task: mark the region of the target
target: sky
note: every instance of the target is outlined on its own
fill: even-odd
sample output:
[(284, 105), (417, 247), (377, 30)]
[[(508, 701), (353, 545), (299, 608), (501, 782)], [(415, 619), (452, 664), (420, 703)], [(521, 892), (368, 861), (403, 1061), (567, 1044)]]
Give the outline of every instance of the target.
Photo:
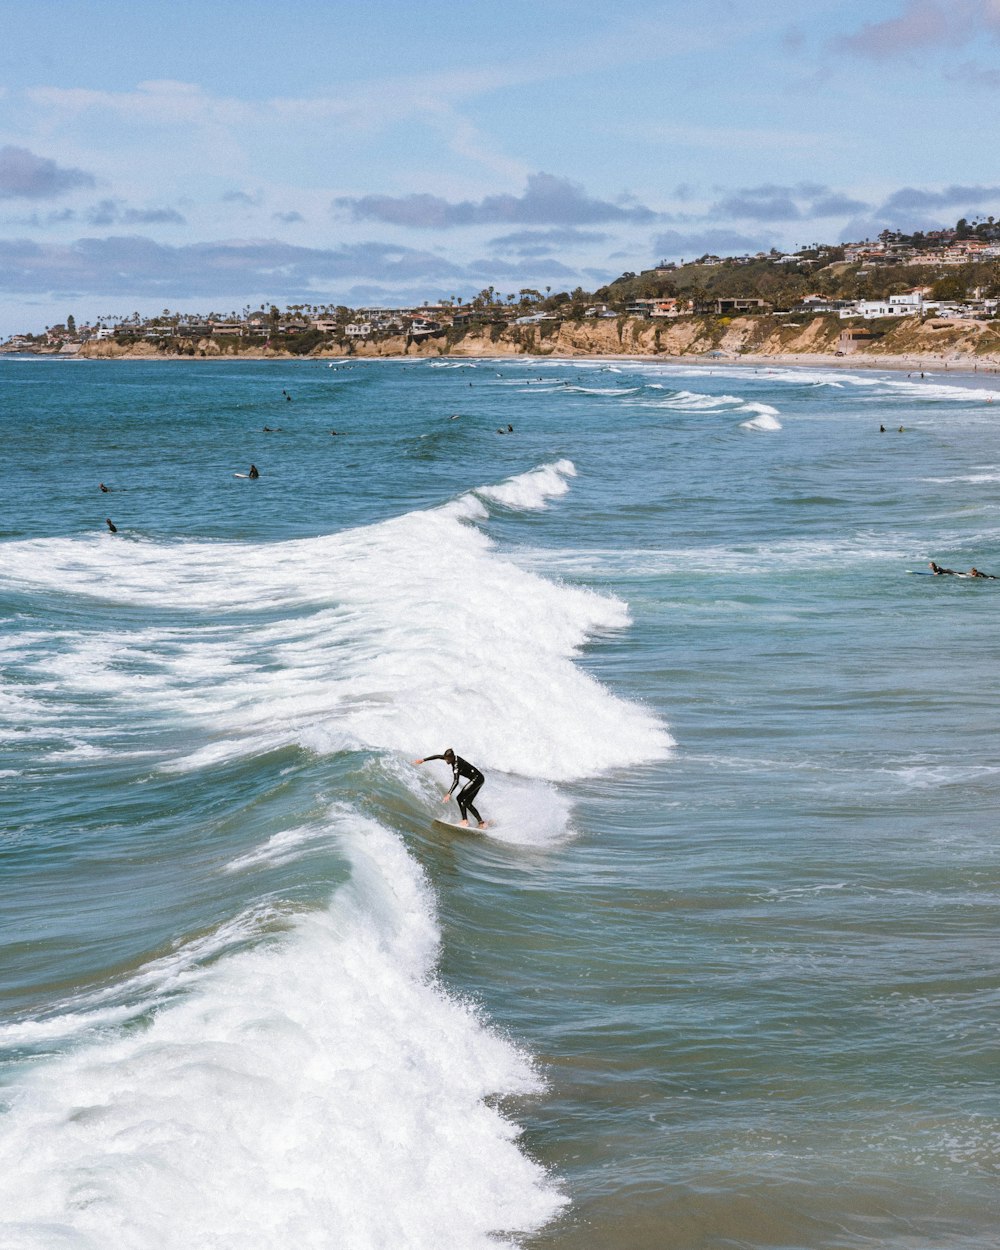
[(657, 262), (872, 237), (884, 228), (936, 228), (965, 217), (1000, 215), (1000, 174), (993, 145), (1000, 97), (1000, 0), (567, 0), (281, 0), (148, 0), (130, 5), (88, 0), (2, 0), (0, 15), (0, 337), (65, 321), (162, 310), (227, 313), (271, 302), (394, 306), (471, 295), (491, 285), (502, 298), (523, 289), (588, 290)]

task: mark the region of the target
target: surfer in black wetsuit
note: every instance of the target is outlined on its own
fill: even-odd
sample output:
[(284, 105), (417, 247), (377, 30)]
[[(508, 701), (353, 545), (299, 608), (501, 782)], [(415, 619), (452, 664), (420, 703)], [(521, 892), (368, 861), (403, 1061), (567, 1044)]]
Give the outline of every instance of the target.
[(938, 565), (933, 561), (929, 561), (929, 567), (934, 575), (958, 575), (958, 571)]
[(247, 476), (251, 479), (256, 479), (260, 477), (259, 471), (255, 465), (251, 464), (249, 472)]
[(443, 754), (435, 755), (412, 761), (417, 765), (433, 760), (442, 759), (451, 766), (453, 774), (452, 784), (442, 801), (447, 802), (461, 779), (466, 778), (467, 784), (455, 795), (461, 814), (460, 825), (468, 827), (467, 812), (472, 814), (480, 828), (486, 828), (486, 823), (472, 803), (484, 783), (484, 775), (474, 766), (455, 754), (452, 748), (447, 748)]

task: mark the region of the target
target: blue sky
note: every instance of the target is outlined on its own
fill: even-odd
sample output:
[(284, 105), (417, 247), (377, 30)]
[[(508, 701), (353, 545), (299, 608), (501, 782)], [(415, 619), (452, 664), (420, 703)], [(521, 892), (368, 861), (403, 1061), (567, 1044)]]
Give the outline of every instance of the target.
[(1000, 169), (991, 153), (1000, 87), (1000, 0), (520, 0), (383, 0), (377, 4), (320, 0), (148, 0), (135, 5), (42, 0), (5, 7), (0, 62), (0, 335), (64, 320), (164, 308), (224, 312), (263, 302), (389, 304), (469, 295), (490, 284), (503, 295), (525, 287), (588, 288), (660, 260), (865, 237), (883, 228), (950, 225), (960, 216), (1000, 214)]

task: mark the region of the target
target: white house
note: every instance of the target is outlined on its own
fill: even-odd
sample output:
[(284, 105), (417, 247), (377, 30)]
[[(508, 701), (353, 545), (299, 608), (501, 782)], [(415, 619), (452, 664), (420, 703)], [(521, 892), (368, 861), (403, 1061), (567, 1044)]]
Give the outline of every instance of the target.
[(887, 301), (858, 300), (852, 308), (841, 309), (839, 314), (842, 319), (859, 316), (865, 319), (875, 319), (889, 317), (909, 317), (922, 314), (924, 310), (923, 291), (915, 291), (903, 294), (890, 296)]

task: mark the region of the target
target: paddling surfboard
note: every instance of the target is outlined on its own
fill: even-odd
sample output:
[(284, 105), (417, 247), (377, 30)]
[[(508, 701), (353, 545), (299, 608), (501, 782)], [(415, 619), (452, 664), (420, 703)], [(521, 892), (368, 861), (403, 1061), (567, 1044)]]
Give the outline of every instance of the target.
[[(944, 577), (950, 576), (964, 579), (979, 580), (978, 578), (973, 579), (970, 574), (959, 572), (944, 574), (935, 574), (928, 570), (906, 570), (907, 574), (914, 575), (939, 576)], [(981, 580), (989, 580), (987, 577)]]

